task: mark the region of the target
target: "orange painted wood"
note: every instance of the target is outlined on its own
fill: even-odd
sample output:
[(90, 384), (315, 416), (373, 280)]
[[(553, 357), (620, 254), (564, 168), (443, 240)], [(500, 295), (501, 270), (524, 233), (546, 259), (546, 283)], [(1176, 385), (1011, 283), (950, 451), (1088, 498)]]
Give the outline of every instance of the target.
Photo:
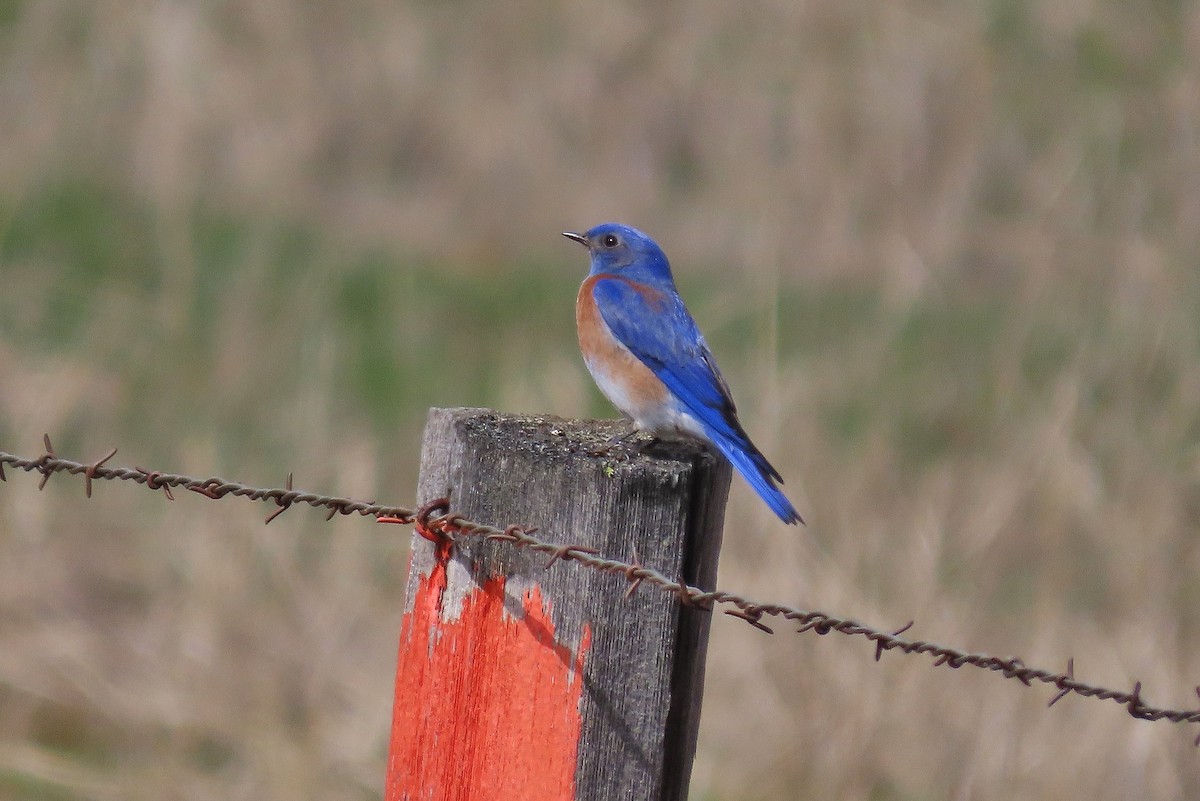
[(446, 590), (446, 564), (437, 564), (429, 577), (420, 577), (411, 615), (406, 615), (401, 636), (401, 655), (423, 655), (427, 658), (402, 658), (398, 664), (387, 798), (572, 799), (581, 721), (582, 670), (591, 634), (586, 627), (574, 649), (555, 641), (554, 627), (537, 586), (522, 593), (520, 611), (516, 616), (505, 610), (505, 578), (497, 575), (466, 595), (460, 609), (450, 613), (443, 604)]
[[(546, 557), (473, 538), (446, 554), (415, 535), (400, 645), (385, 798), (458, 801), (469, 799), (684, 799), (698, 724), (709, 616), (648, 588), (624, 600), (625, 580), (560, 562), (545, 571)], [(598, 548), (604, 554), (629, 560), (636, 551), (644, 563), (702, 586), (713, 586), (729, 468), (697, 442), (654, 443), (641, 439), (603, 456), (593, 455), (611, 438), (629, 430), (626, 422), (581, 423), (546, 417), (503, 416), (484, 410), (434, 410), (427, 424), (418, 497), (422, 503), (449, 494), (453, 509), (474, 520), (498, 526), (516, 523), (540, 526), (546, 539)]]

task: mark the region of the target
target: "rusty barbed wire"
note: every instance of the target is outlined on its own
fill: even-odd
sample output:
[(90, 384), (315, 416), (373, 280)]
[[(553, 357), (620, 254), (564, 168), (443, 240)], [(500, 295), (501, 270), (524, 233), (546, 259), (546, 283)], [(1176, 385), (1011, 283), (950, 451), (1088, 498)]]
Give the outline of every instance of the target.
[(337, 514), (382, 517), (392, 517), (410, 524), (416, 512), (407, 508), (293, 490), (291, 474), (287, 478), (286, 488), (257, 488), (215, 477), (205, 479), (136, 467), (104, 467), (105, 463), (117, 454), (116, 448), (94, 463), (86, 464), (58, 458), (47, 435), (43, 439), (46, 450), (40, 457), (29, 460), (0, 450), (0, 481), (5, 481), (4, 464), (28, 472), (38, 472), (43, 476), (38, 488), (43, 489), (53, 473), (63, 472), (72, 475), (85, 474), (85, 494), (91, 498), (93, 480), (126, 480), (135, 482), (153, 490), (162, 489), (169, 500), (174, 500), (171, 488), (181, 488), (193, 491), (213, 500), (232, 495), (258, 501), (271, 501), (281, 507), (266, 518), (268, 523), (294, 504), (306, 504), (312, 507), (328, 509), (327, 521)]
[(707, 591), (678, 581), (642, 564), (636, 554), (629, 562), (603, 557), (594, 548), (549, 542), (533, 536), (539, 529), (518, 524), (500, 528), (468, 520), (452, 510), (444, 497), (414, 509), (294, 490), (291, 473), (284, 488), (256, 488), (214, 476), (206, 479), (142, 468), (108, 467), (104, 464), (116, 455), (116, 448), (93, 463), (81, 463), (57, 457), (48, 436), (44, 437), (45, 453), (35, 458), (25, 458), (0, 450), (0, 481), (7, 481), (4, 466), (41, 474), (40, 490), (54, 473), (84, 474), (86, 495), (90, 498), (93, 480), (127, 480), (162, 492), (173, 501), (172, 488), (184, 488), (214, 500), (230, 495), (257, 501), (272, 501), (279, 507), (266, 518), (267, 524), (296, 503), (328, 509), (327, 521), (337, 514), (372, 516), (384, 522), (414, 525), (420, 535), (449, 548), (460, 537), (479, 536), (549, 556), (547, 569), (557, 562), (575, 562), (587, 568), (624, 577), (629, 583), (627, 598), (646, 583), (678, 598), (682, 603), (711, 612), (722, 606), (724, 613), (744, 621), (769, 635), (775, 631), (762, 620), (771, 617), (797, 625), (796, 633), (813, 632), (822, 636), (833, 632), (873, 642), (877, 662), (885, 651), (897, 650), (907, 654), (929, 654), (933, 666), (957, 669), (969, 666), (996, 673), (1030, 687), (1040, 683), (1058, 689), (1046, 706), (1052, 706), (1070, 694), (1116, 702), (1134, 718), (1150, 721), (1166, 720), (1177, 723), (1200, 723), (1200, 709), (1180, 710), (1155, 707), (1144, 702), (1140, 680), (1129, 690), (1113, 690), (1076, 680), (1073, 659), (1068, 659), (1064, 673), (1026, 666), (1021, 659), (964, 651), (925, 640), (907, 639), (901, 636), (914, 625), (913, 620), (892, 631), (878, 629), (849, 618), (784, 605), (759, 602), (722, 590)]

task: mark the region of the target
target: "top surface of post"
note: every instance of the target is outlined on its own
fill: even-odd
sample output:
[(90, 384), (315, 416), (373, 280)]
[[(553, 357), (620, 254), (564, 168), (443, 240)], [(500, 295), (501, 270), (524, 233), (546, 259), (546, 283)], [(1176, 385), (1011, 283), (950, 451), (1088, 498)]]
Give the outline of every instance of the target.
[(632, 426), (629, 420), (577, 420), (548, 415), (506, 414), (487, 409), (465, 408), (431, 409), (429, 421), (445, 418), (469, 432), (484, 433), (492, 440), (492, 447), (501, 450), (527, 451), (544, 458), (559, 459), (578, 459), (595, 462), (620, 462), (639, 469), (672, 472), (689, 467), (698, 459), (712, 458), (705, 444), (698, 440), (684, 437), (665, 439), (641, 434), (602, 453), (615, 439), (631, 433)]

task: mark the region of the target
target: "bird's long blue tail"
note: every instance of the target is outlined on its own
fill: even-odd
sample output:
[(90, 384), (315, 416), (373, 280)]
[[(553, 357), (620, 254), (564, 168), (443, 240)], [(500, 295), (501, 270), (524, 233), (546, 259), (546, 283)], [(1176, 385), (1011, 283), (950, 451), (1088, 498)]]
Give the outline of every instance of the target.
[(748, 439), (745, 440), (713, 431), (712, 441), (718, 449), (731, 463), (760, 497), (783, 522), (792, 524), (804, 522), (790, 501), (776, 485), (775, 480), (779, 478), (778, 473)]

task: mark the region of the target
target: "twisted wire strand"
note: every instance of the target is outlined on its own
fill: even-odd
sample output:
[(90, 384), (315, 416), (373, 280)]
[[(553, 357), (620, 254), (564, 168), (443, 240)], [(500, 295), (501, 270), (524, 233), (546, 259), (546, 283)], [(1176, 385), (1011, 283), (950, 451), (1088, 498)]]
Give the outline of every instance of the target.
[(706, 591), (673, 579), (635, 560), (630, 562), (607, 558), (588, 547), (550, 542), (533, 536), (537, 528), (518, 524), (500, 528), (471, 521), (450, 510), (446, 499), (438, 499), (417, 509), (294, 490), (290, 474), (284, 488), (256, 488), (218, 477), (201, 478), (135, 467), (108, 467), (104, 464), (116, 454), (115, 449), (97, 461), (87, 464), (57, 457), (47, 435), (44, 454), (30, 459), (0, 450), (0, 481), (7, 481), (3, 467), (42, 474), (41, 490), (53, 474), (84, 475), (87, 498), (91, 496), (92, 480), (129, 480), (172, 497), (171, 488), (191, 490), (211, 499), (233, 496), (274, 503), (279, 507), (266, 518), (267, 523), (297, 503), (328, 510), (327, 520), (337, 514), (371, 516), (385, 522), (415, 525), (420, 535), (452, 545), (457, 537), (479, 536), (550, 556), (546, 568), (561, 560), (605, 573), (624, 576), (629, 585), (627, 597), (645, 583), (678, 598), (681, 603), (711, 612), (719, 608), (770, 635), (775, 631), (763, 621), (767, 617), (796, 625), (796, 633), (813, 632), (821, 636), (833, 632), (873, 642), (877, 662), (885, 651), (931, 655), (933, 666), (976, 667), (1031, 686), (1038, 682), (1058, 689), (1048, 707), (1070, 694), (1112, 701), (1125, 707), (1128, 714), (1140, 720), (1200, 723), (1200, 709), (1190, 710), (1158, 708), (1142, 700), (1142, 682), (1136, 682), (1131, 690), (1116, 690), (1084, 683), (1075, 678), (1073, 659), (1068, 660), (1066, 671), (1059, 672), (1028, 666), (1018, 657), (1003, 658), (983, 653), (972, 653), (929, 641), (901, 637), (913, 625), (912, 621), (892, 632), (875, 628), (850, 618), (778, 604), (758, 602), (735, 593), (718, 590)]

